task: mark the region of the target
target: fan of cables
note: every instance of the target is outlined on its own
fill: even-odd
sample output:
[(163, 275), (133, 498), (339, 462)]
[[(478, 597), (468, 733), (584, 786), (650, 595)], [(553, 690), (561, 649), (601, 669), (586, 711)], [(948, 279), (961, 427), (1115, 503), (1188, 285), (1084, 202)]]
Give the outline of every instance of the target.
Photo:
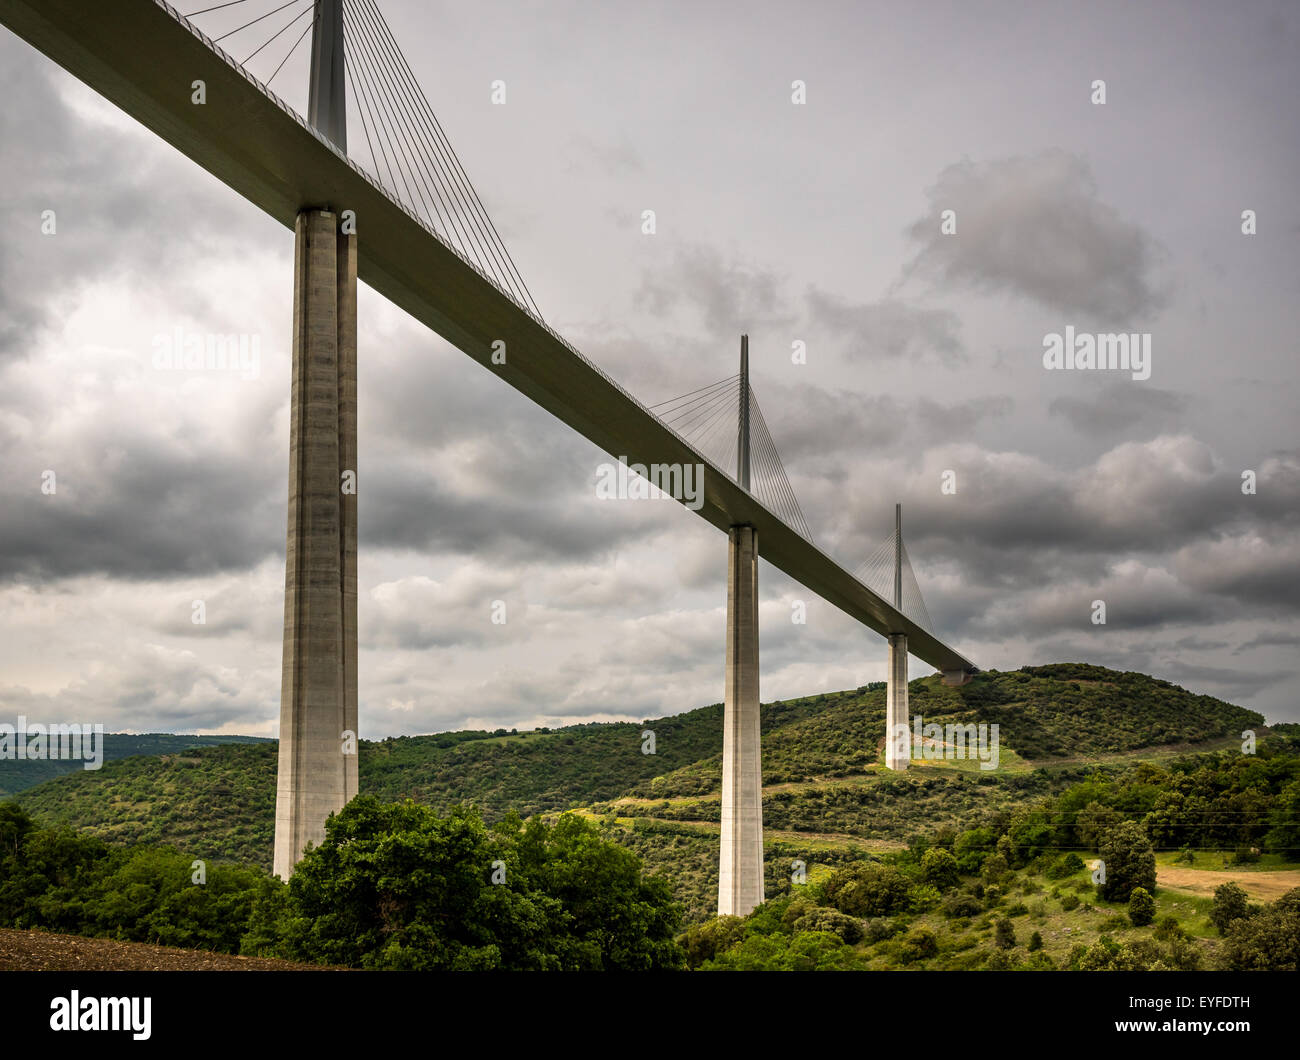
[[(738, 462), (741, 451), (741, 376), (736, 375), (649, 408), (655, 414), (698, 452), (739, 483), (740, 479)], [(760, 502), (805, 539), (812, 541), (812, 534), (791, 486), (780, 456), (751, 385), (748, 389), (749, 453), (749, 490)]]
[[(402, 52), (375, 0), (343, 0), (344, 50), (350, 128), (361, 127), (366, 156), (353, 159), (375, 182), (539, 322), (544, 318)], [(214, 44), (222, 44), (243, 68), (271, 69), (260, 80), (268, 89), (303, 43), (316, 22), (317, 0), (289, 0), (281, 3), (252, 0), (227, 0), (186, 14), (188, 21), (210, 16), (201, 23)], [(227, 30), (226, 22), (240, 13), (247, 19)]]

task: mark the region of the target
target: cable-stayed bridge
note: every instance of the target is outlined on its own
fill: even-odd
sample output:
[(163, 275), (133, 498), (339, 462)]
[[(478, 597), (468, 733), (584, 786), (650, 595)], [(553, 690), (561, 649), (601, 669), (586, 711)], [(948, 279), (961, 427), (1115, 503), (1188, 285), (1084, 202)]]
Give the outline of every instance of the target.
[[(816, 546), (749, 381), (746, 339), (738, 375), (655, 407), (644, 405), (548, 326), (374, 0), (193, 0), (187, 14), (160, 0), (0, 0), (1, 22), (296, 234), (285, 628), (275, 867), (287, 879), (307, 842), (321, 841), (325, 818), (356, 794), (356, 669), (356, 281), (358, 277), (605, 451), (632, 464), (702, 467), (703, 494), (699, 514), (729, 535), (720, 912), (745, 913), (763, 898), (758, 702), (757, 557), (761, 557), (889, 641), (889, 732), (906, 723), (907, 653), (941, 670), (948, 683), (964, 683), (977, 668), (934, 632), (901, 541), (901, 522), (881, 552), (853, 573)], [(304, 119), (269, 88), (304, 43), (310, 50), (308, 116)], [(905, 769), (906, 755), (887, 740), (886, 764)], [(259, 62), (271, 68), (264, 83), (249, 71)]]

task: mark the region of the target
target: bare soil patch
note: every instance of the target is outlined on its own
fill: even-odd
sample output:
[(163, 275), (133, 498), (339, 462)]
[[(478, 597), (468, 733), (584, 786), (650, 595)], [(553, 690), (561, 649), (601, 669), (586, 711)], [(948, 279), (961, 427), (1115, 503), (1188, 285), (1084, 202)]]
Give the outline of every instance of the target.
[(315, 971), (344, 970), (315, 965), (263, 958), (256, 958), (131, 942), (31, 931), (0, 929), (0, 971), (277, 971), (294, 970)]

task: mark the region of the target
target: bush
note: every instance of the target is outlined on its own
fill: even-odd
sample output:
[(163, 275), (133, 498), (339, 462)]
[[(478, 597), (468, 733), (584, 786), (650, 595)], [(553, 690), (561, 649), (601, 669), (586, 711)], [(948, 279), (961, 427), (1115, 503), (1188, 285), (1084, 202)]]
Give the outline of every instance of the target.
[(1228, 882), (1216, 887), (1210, 918), (1222, 936), (1226, 934), (1228, 927), (1233, 921), (1247, 917), (1249, 910), (1247, 893), (1236, 883)]
[(1176, 939), (1185, 939), (1189, 937), (1188, 933), (1182, 927), (1176, 917), (1172, 915), (1166, 915), (1159, 920), (1153, 933), (1154, 938), (1161, 941), (1168, 941)]
[(1042, 949), (1043, 943), (1042, 937), (1040, 932), (1035, 930), (1031, 935), (1027, 948), (1031, 953)]
[[(291, 912), (307, 921), (307, 930), (293, 942), (301, 958), (360, 967), (401, 969), (640, 970), (681, 967), (686, 961), (673, 936), (681, 917), (664, 880), (642, 876), (639, 859), (629, 850), (601, 838), (594, 825), (575, 815), (563, 814), (553, 826), (536, 817), (525, 824), (514, 818), (501, 822), (489, 834), (476, 810), (456, 806), (444, 818), (414, 802), (383, 804), (372, 796), (359, 796), (327, 821), (325, 841), (302, 858), (288, 886)], [(491, 883), (495, 861), (505, 864), (505, 883)]]
[(794, 932), (828, 932), (837, 936), (846, 944), (852, 945), (862, 940), (864, 936), (862, 921), (833, 909), (817, 908), (798, 919), (794, 924)]
[(942, 897), (938, 889), (928, 884), (916, 884), (910, 889), (908, 907), (912, 913), (925, 913), (935, 908), (940, 902)]
[(902, 941), (899, 947), (898, 956), (905, 964), (935, 956), (938, 952), (938, 945), (937, 940), (933, 932), (927, 928), (919, 927), (909, 932)]
[(996, 922), (995, 937), (995, 945), (1001, 949), (1012, 949), (1017, 943), (1014, 927), (1010, 920), (1005, 918), (1001, 918)]
[(907, 911), (911, 887), (907, 878), (894, 868), (874, 863), (860, 862), (835, 871), (823, 884), (823, 893), (827, 902), (841, 912), (854, 917), (879, 917)]
[(953, 848), (959, 871), (964, 874), (973, 874), (979, 872), (985, 859), (993, 849), (996, 839), (992, 831), (986, 828), (975, 828), (963, 832), (954, 839)]
[(985, 884), (999, 884), (1009, 871), (1009, 866), (1006, 857), (999, 853), (994, 853), (984, 859), (980, 872)]
[(1070, 852), (1057, 858), (1051, 862), (1045, 871), (1047, 878), (1055, 880), (1064, 879), (1082, 870), (1085, 866), (1083, 861), (1076, 852)]
[(941, 892), (948, 890), (958, 884), (958, 867), (956, 858), (949, 852), (941, 848), (926, 850), (921, 859), (921, 879)]
[(983, 909), (982, 903), (971, 895), (961, 893), (951, 895), (945, 899), (941, 908), (942, 914), (951, 919), (973, 917), (978, 915)]
[(1284, 971), (1300, 971), (1300, 889), (1293, 889), (1273, 903), (1266, 905), (1253, 916), (1236, 917), (1229, 921), (1220, 950), (1220, 962), (1223, 968), (1235, 971), (1269, 970)]
[(845, 970), (852, 967), (852, 951), (847, 949), (840, 938), (829, 932), (801, 932), (793, 936), (777, 933), (766, 935), (751, 935), (738, 944), (702, 966), (703, 970), (785, 971)]
[(1127, 902), (1133, 890), (1139, 887), (1153, 893), (1156, 885), (1155, 858), (1151, 843), (1140, 825), (1131, 821), (1123, 821), (1102, 834), (1099, 844), (1100, 858), (1104, 864), (1105, 878), (1098, 886), (1098, 892), (1104, 899), (1114, 902)]
[(694, 970), (727, 950), (744, 936), (745, 920), (735, 916), (718, 916), (699, 924), (691, 925), (678, 940), (685, 954), (687, 966)]
[(1128, 917), (1134, 927), (1142, 927), (1151, 923), (1155, 917), (1156, 907), (1155, 901), (1151, 894), (1143, 887), (1137, 887), (1131, 892), (1128, 908)]
[(890, 938), (902, 931), (902, 925), (895, 921), (887, 918), (872, 918), (863, 922), (864, 940), (870, 945)]

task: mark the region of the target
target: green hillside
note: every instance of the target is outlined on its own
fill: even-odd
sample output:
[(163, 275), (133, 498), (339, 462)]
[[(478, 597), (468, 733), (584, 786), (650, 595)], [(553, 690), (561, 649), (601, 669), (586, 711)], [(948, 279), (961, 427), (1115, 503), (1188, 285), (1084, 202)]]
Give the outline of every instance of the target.
[[(212, 736), (162, 734), (128, 734), (106, 733), (103, 738), (103, 758), (106, 762), (139, 755), (156, 755), (184, 750), (195, 747), (275, 742), (256, 737), (216, 735)], [(59, 776), (85, 771), (81, 761), (0, 759), (0, 798), (5, 798)]]
[[(818, 842), (823, 862), (851, 858), (865, 849), (897, 847), (944, 824), (981, 821), (1076, 783), (1088, 763), (1118, 767), (1136, 753), (1149, 758), (1168, 746), (1213, 747), (1236, 741), (1243, 728), (1264, 726), (1259, 714), (1147, 677), (1077, 663), (982, 674), (964, 688), (946, 688), (935, 678), (918, 679), (909, 686), (913, 716), (945, 722), (997, 723), (1000, 727), (1000, 769), (983, 772), (972, 762), (918, 763), (903, 777), (883, 770), (884, 684), (763, 705), (764, 818), (769, 841), (790, 846), (792, 856)], [(716, 872), (720, 779), (720, 703), (671, 717), (635, 724), (593, 724), (529, 732), (465, 732), (361, 742), (359, 757), (361, 790), (388, 802), (410, 797), (441, 812), (464, 800), (478, 806), (488, 821), (576, 808), (621, 823), (621, 839), (674, 878), (691, 914), (707, 910)], [(76, 771), (20, 793), (18, 800), (42, 825), (67, 824), (115, 843), (168, 843), (195, 857), (269, 867), (273, 830), (276, 754), (275, 743), (224, 744), (111, 760), (99, 772)], [(642, 754), (642, 731), (655, 733), (655, 755)]]

